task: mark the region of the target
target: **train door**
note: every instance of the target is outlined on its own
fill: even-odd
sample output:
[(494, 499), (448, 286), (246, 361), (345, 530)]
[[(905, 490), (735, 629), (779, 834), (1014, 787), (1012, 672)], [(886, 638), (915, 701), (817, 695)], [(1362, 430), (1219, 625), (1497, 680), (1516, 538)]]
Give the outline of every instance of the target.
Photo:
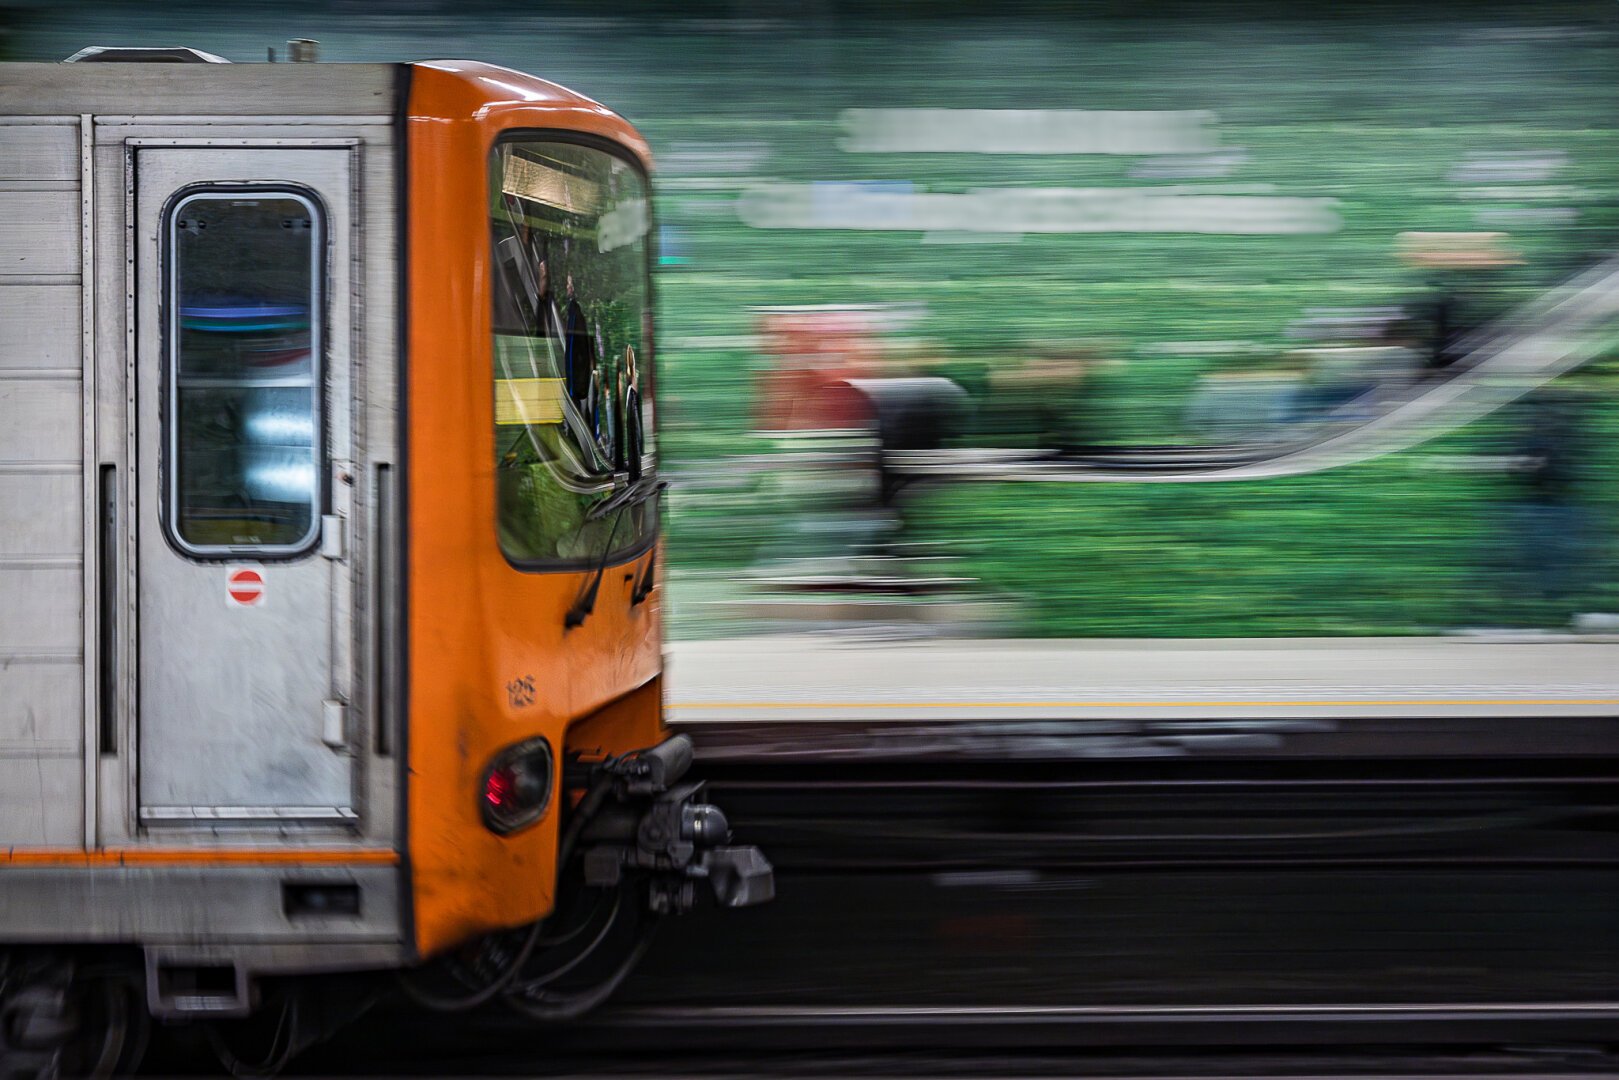
[(353, 483), (349, 361), (351, 326), (351, 148), (214, 148), (146, 145), (136, 150), (136, 320), (133, 423), (136, 494), (137, 807), (148, 830), (199, 822), (340, 824), (355, 817), (353, 761), (347, 750), (352, 587), (346, 521)]

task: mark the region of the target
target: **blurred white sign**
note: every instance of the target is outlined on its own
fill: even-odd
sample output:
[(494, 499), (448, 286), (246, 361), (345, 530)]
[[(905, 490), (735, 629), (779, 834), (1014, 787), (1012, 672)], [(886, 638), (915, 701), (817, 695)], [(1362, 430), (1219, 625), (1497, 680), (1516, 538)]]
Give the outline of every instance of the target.
[(887, 109), (848, 109), (838, 117), (846, 136), (838, 144), (846, 152), (876, 153), (1073, 154), (1142, 155), (1200, 153), (1218, 147), (1217, 115), (1209, 110), (1173, 111)]
[(846, 183), (766, 184), (750, 188), (736, 200), (739, 219), (754, 228), (993, 233), (1074, 233), (1127, 232), (1229, 234), (1299, 234), (1336, 232), (1342, 225), (1334, 199), (1244, 194), (1185, 194), (1186, 188), (987, 188), (958, 193), (934, 193), (911, 190), (907, 184), (851, 182)]

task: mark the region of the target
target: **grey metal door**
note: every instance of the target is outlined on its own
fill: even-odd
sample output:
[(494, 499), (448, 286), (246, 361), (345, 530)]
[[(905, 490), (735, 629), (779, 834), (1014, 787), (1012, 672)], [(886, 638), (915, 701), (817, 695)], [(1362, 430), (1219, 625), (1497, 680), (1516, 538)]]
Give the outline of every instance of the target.
[(344, 526), (350, 467), (349, 343), (351, 330), (351, 155), (348, 147), (203, 147), (143, 145), (136, 153), (135, 441), (137, 549), (138, 807), (144, 826), (223, 821), (338, 822), (354, 817), (352, 759), (348, 754), (346, 666), (351, 588)]

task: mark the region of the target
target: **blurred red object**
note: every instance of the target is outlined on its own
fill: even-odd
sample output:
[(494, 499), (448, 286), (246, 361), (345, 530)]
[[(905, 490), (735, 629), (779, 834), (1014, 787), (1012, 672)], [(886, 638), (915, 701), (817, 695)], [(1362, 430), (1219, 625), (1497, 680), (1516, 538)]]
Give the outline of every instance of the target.
[(756, 424), (764, 432), (799, 432), (860, 429), (873, 425), (876, 419), (870, 400), (849, 385), (847, 380), (879, 376), (884, 363), (875, 314), (858, 309), (831, 308), (770, 312), (759, 321), (765, 351), (773, 363), (759, 376), (756, 391)]

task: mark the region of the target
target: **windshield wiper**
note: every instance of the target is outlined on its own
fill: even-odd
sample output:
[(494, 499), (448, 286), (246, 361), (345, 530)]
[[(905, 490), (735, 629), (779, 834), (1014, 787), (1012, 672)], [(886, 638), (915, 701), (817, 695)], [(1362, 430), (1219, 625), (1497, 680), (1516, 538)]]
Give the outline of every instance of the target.
[[(591, 509), (585, 516), (587, 522), (599, 520), (609, 514), (615, 514), (601, 558), (589, 583), (579, 594), (565, 616), (564, 629), (572, 629), (582, 625), (594, 611), (595, 604), (608, 562), (614, 552), (613, 541), (627, 510), (656, 496), (668, 486), (667, 482), (648, 477), (629, 486)], [(640, 604), (651, 589), (652, 580), (650, 567), (647, 576), (636, 588), (633, 603)]]
[[(607, 563), (614, 551), (613, 544), (619, 524), (625, 516), (621, 513), (614, 517), (603, 552), (590, 582), (578, 595), (565, 615), (564, 623), (565, 631), (580, 627), (593, 612), (600, 585), (604, 575)], [(587, 515), (587, 521), (595, 519)]]
[(642, 503), (656, 496), (669, 486), (667, 481), (658, 480), (653, 477), (647, 477), (621, 490), (599, 504), (586, 513), (586, 521), (596, 521), (617, 510)]
[(657, 550), (655, 546), (650, 553), (646, 570), (644, 574), (636, 584), (632, 592), (631, 607), (637, 606), (645, 601), (656, 584)]

